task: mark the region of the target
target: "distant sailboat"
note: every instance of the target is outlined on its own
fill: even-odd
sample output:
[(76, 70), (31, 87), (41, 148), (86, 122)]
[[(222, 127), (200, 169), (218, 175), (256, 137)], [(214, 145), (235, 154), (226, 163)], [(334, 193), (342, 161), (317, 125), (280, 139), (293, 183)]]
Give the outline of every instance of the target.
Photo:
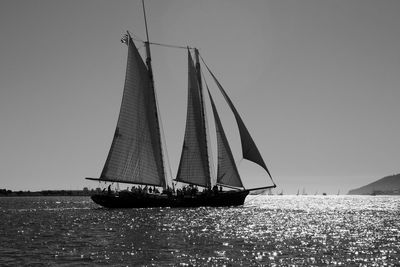
[(307, 195), (305, 188), (303, 188), (302, 195)]
[[(199, 51), (188, 47), (188, 95), (186, 127), (181, 155), (177, 174), (174, 180), (167, 176), (166, 150), (154, 85), (151, 61), (150, 44), (147, 33), (147, 40), (145, 44), (147, 57), (145, 63), (140, 55), (128, 31), (121, 41), (128, 46), (128, 56), (124, 90), (120, 112), (111, 147), (102, 172), (99, 178), (86, 178), (90, 180), (134, 184), (135, 188), (130, 191), (113, 192), (109, 191), (92, 195), (92, 200), (99, 205), (110, 208), (165, 207), (227, 206), (236, 205), (242, 205), (250, 191), (277, 187), (260, 153), (240, 116), (226, 92), (208, 66), (204, 64), (231, 110), (236, 120), (240, 135), (243, 158), (258, 164), (265, 170), (272, 184), (257, 188), (245, 188), (234, 159), (214, 101), (206, 83), (208, 98), (210, 102), (215, 123), (218, 160), (216, 178), (212, 178), (210, 159), (210, 144), (208, 131), (206, 107), (205, 103), (207, 99), (203, 93), (202, 76)], [(189, 185), (180, 189), (176, 187), (176, 183)], [(197, 187), (205, 188), (202, 193)], [(157, 193), (160, 186), (163, 193)], [(191, 57), (194, 50), (195, 61)]]

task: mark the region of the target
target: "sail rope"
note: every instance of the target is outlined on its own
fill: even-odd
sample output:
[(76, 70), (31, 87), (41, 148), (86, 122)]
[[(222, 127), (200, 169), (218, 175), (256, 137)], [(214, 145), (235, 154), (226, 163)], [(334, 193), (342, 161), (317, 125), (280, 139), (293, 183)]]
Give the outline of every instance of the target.
[(166, 47), (172, 48), (183, 49), (191, 49), (191, 50), (195, 49), (195, 48), (187, 46), (182, 46), (176, 45), (166, 44), (151, 42), (149, 42), (149, 44), (161, 46)]
[[(194, 50), (196, 48), (188, 46), (184, 46), (178, 45), (168, 44), (153, 42), (149, 42), (149, 44), (154, 45), (165, 47), (172, 48), (183, 49), (187, 50), (186, 49)], [(139, 42), (146, 43), (143, 39), (134, 34), (132, 34), (132, 39)]]
[(161, 46), (170, 48), (185, 49), (185, 50), (188, 49), (192, 50), (196, 49), (194, 47), (177, 45), (160, 43), (147, 41), (140, 37), (136, 34), (127, 31), (128, 34), (124, 34), (121, 40), (122, 43), (126, 43), (127, 45), (127, 39), (129, 34), (131, 38), (131, 39), (145, 44), (146, 43), (153, 45)]

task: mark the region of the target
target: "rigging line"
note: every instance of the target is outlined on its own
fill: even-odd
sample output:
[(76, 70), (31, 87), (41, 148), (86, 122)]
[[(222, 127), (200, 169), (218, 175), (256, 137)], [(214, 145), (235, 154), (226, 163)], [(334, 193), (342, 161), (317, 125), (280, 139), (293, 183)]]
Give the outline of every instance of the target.
[(138, 52), (139, 51), (146, 46), (144, 44), (139, 47), (137, 47)]
[[(193, 50), (196, 48), (188, 46), (183, 46), (177, 45), (167, 44), (152, 42), (147, 42), (152, 45), (154, 45), (161, 46), (171, 48), (184, 49), (188, 49)], [(139, 42), (145, 43), (148, 41), (143, 40), (143, 38), (141, 38), (135, 34), (131, 33), (132, 37), (132, 39)]]
[(191, 50), (195, 49), (195, 48), (187, 46), (182, 46), (174, 45), (166, 44), (151, 42), (149, 42), (149, 44), (161, 46), (172, 48), (185, 49), (191, 49)]
[(207, 89), (209, 89), (206, 79), (206, 78), (202, 69), (201, 70), (201, 74), (205, 83)]
[[(196, 48), (188, 46), (183, 46), (167, 44), (153, 42), (149, 42), (149, 44), (154, 45), (166, 47), (171, 48), (184, 49), (188, 49), (193, 50)], [(138, 37), (133, 34), (133, 35), (132, 39), (139, 42), (146, 43), (143, 39)]]
[(199, 55), (202, 61), (207, 68), (209, 70), (208, 66), (200, 53), (199, 54)]
[(141, 38), (138, 37), (133, 34), (131, 35), (133, 35), (132, 39), (139, 42), (145, 43), (145, 41)]

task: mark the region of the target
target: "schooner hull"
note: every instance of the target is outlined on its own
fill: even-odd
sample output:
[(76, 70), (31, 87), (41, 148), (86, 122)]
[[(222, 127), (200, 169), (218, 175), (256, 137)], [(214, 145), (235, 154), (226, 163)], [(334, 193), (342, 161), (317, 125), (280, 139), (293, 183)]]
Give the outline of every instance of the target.
[(133, 193), (126, 191), (119, 192), (118, 194), (110, 194), (106, 193), (100, 194), (95, 194), (91, 196), (92, 200), (99, 205), (108, 208), (140, 208), (163, 207), (194, 207), (209, 206), (213, 207), (234, 206), (243, 205), (246, 197), (249, 193), (248, 189), (240, 191), (235, 191), (221, 192), (209, 194), (190, 195), (180, 196), (172, 196), (152, 194), (143, 194)]

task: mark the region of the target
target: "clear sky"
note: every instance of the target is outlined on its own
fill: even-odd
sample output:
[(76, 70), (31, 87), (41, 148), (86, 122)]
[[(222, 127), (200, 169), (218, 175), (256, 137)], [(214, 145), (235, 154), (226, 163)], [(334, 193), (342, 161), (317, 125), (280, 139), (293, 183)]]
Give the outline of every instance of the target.
[[(151, 41), (173, 44), (196, 46), (229, 94), (240, 113), (260, 150), (278, 186), (276, 192), (293, 193), (304, 188), (309, 193), (319, 192), (336, 193), (339, 188), (343, 193), (387, 175), (400, 172), (400, 0), (249, 0), (146, 0)], [(97, 183), (84, 180), (84, 177), (98, 177), (105, 161), (116, 125), (124, 80), (127, 48), (119, 42), (126, 29), (143, 39), (145, 34), (140, 0), (70, 0), (0, 0), (0, 187), (13, 190), (80, 189), (85, 186), (96, 187)], [(172, 170), (175, 176), (182, 146), (186, 113), (187, 83), (187, 56), (184, 50), (152, 47), (153, 64), (156, 86)], [(239, 142), (232, 126), (232, 118), (227, 117), (227, 126), (236, 160), (240, 160)]]

